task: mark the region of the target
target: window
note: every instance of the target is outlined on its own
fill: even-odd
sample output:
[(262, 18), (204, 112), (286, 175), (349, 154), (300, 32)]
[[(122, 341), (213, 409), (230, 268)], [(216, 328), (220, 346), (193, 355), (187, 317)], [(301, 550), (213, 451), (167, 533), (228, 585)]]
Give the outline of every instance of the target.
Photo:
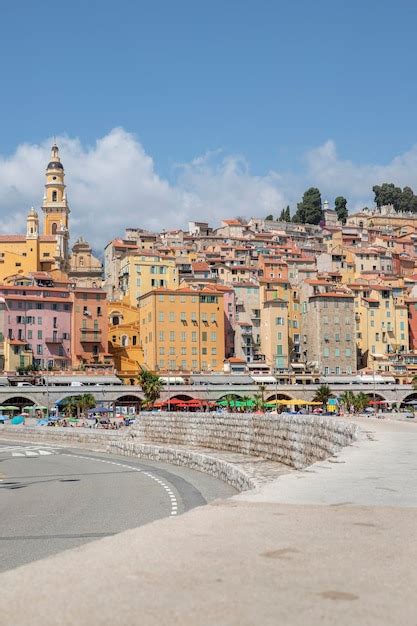
[(351, 355), (351, 350), (350, 348), (346, 348), (345, 351), (345, 356), (350, 357)]
[(132, 345), (135, 345), (133, 346), (137, 345), (137, 337), (135, 334), (132, 338)]
[(158, 299), (161, 303), (162, 302), (164, 301), (164, 296), (163, 294), (159, 294)]
[(207, 348), (205, 347), (202, 348), (202, 353), (203, 355), (207, 355)]
[(165, 350), (164, 347), (160, 347), (159, 349), (159, 353), (160, 355), (164, 355), (165, 354)]
[(340, 335), (341, 334), (337, 333), (335, 335), (335, 340), (336, 342), (340, 342)]
[(217, 353), (217, 349), (216, 347), (212, 347), (211, 349), (211, 353), (212, 355), (216, 355)]
[(164, 312), (160, 311), (158, 316), (159, 322), (164, 322)]
[(175, 341), (175, 331), (170, 331), (170, 333), (169, 337), (170, 341)]
[(284, 325), (284, 318), (282, 317), (276, 317), (275, 321), (276, 323), (276, 325)]
[(283, 354), (283, 348), (282, 344), (278, 344), (276, 348), (277, 348), (276, 355), (278, 356), (282, 356)]
[(172, 311), (170, 311), (169, 314), (169, 321), (171, 322), (175, 322), (175, 313)]
[(197, 360), (192, 360), (192, 369), (195, 370), (197, 369)]
[(324, 347), (323, 350), (323, 357), (329, 357), (329, 349), (328, 347)]
[(97, 316), (101, 316), (102, 312), (101, 308), (99, 305), (97, 308)]
[(339, 348), (335, 348), (335, 357), (340, 357), (340, 350)]
[(192, 353), (193, 357), (195, 355), (197, 355), (197, 349), (196, 347), (192, 347)]
[(192, 336), (192, 342), (196, 342), (197, 340), (197, 334), (194, 330), (191, 334)]
[(194, 321), (192, 322), (196, 321), (196, 312), (191, 312), (191, 321)]
[(207, 332), (202, 332), (202, 341), (205, 342), (207, 341)]
[(32, 330), (28, 330), (28, 340), (31, 340), (32, 338)]
[(54, 302), (53, 304), (52, 302), (52, 310), (57, 311), (58, 309), (58, 304)]
[(39, 302), (37, 303), (36, 304), (36, 308), (39, 310), (43, 309), (43, 303)]
[(57, 231), (57, 225), (56, 223), (52, 223), (52, 226), (51, 231), (53, 235), (55, 235)]
[(327, 365), (324, 369), (324, 374), (327, 375), (329, 374), (329, 368)]
[(37, 338), (38, 340), (42, 340), (43, 336), (42, 338), (42, 330), (38, 330), (37, 333)]
[(277, 341), (282, 341), (282, 332), (278, 332), (277, 335)]
[(213, 331), (211, 334), (211, 341), (217, 341), (217, 332)]
[(42, 344), (37, 344), (37, 348), (36, 352), (38, 355), (42, 355), (43, 353), (43, 348)]
[(336, 375), (340, 374), (340, 367), (338, 366), (336, 366), (335, 371)]
[(181, 334), (181, 342), (185, 342), (186, 340), (186, 332), (182, 331)]
[(186, 314), (185, 312), (181, 312), (181, 313), (180, 317), (181, 321), (186, 321)]
[(159, 331), (159, 341), (164, 341), (164, 331)]
[(186, 355), (187, 352), (186, 347), (181, 347), (181, 355)]
[(57, 201), (57, 191), (55, 190), (53, 191), (52, 192), (52, 201), (55, 202)]

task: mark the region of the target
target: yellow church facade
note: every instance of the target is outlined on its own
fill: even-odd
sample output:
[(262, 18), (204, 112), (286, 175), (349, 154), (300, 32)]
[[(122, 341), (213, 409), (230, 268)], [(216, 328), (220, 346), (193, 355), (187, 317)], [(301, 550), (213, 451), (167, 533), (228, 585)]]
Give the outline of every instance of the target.
[(30, 273), (42, 271), (47, 271), (57, 275), (67, 272), (69, 267), (69, 261), (68, 242), (69, 238), (68, 221), (70, 211), (66, 196), (64, 179), (65, 175), (63, 166), (60, 160), (58, 146), (52, 145), (50, 161), (47, 166), (45, 188), (42, 206), (43, 218), (43, 227), (41, 233), (39, 215), (32, 207), (27, 215), (26, 234), (14, 234), (0, 235), (0, 283), (7, 282), (11, 277), (26, 276)]

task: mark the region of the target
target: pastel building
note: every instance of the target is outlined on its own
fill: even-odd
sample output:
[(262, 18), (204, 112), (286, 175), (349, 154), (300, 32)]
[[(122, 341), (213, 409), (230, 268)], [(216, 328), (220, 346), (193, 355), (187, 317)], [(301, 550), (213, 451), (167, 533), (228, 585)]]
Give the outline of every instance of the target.
[(109, 365), (111, 361), (111, 356), (108, 351), (108, 315), (106, 293), (102, 288), (75, 287), (71, 292), (71, 299), (73, 303), (73, 311), (71, 327), (71, 351), (73, 368), (87, 365)]
[(0, 292), (1, 322), (2, 326), (0, 339), (3, 353), (3, 367), (7, 372), (33, 363), (43, 369), (52, 368), (65, 369), (71, 365), (71, 321), (73, 305), (68, 291), (53, 287), (1, 285)]

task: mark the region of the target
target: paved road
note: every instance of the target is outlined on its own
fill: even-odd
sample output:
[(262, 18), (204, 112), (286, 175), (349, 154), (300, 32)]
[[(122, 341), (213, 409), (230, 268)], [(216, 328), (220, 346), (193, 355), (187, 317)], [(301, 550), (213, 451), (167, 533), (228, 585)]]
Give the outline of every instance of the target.
[(185, 511), (213, 500), (235, 494), (235, 490), (222, 482), (199, 472), (155, 462), (140, 462), (121, 456), (103, 454), (42, 444), (24, 445), (0, 441), (0, 504), (1, 516), (0, 539), (1, 551), (0, 572), (87, 542), (145, 524), (160, 518), (179, 515)]

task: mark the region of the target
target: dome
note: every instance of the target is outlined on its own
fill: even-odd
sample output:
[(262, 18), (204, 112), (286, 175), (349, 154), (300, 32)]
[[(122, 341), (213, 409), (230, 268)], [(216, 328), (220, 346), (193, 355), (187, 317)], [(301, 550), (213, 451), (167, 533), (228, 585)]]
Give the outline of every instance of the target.
[(47, 169), (63, 169), (63, 164), (58, 161), (52, 161), (48, 163)]

